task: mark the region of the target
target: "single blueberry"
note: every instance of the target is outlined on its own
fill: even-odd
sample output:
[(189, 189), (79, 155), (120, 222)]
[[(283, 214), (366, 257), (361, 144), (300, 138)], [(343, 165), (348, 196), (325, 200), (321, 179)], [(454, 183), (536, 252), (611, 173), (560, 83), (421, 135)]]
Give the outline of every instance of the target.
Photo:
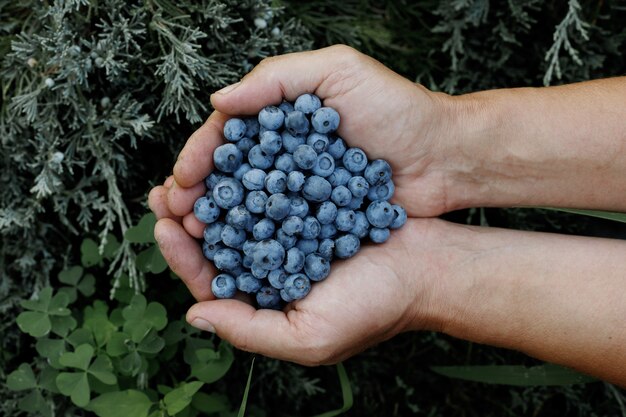
[(263, 286), (256, 294), (256, 299), (257, 303), (260, 308), (277, 309), (280, 307), (281, 298), (279, 290), (274, 288), (270, 286)]
[(285, 173), (278, 170), (274, 170), (269, 172), (265, 178), (265, 187), (270, 194), (276, 194), (285, 192), (287, 185), (287, 177)]
[(360, 247), (360, 241), (358, 237), (353, 234), (348, 233), (340, 237), (335, 240), (335, 256), (341, 259), (345, 259), (349, 258), (353, 256), (359, 251)]
[(385, 201), (391, 199), (395, 191), (395, 186), (392, 179), (386, 183), (378, 186), (370, 187), (367, 196), (371, 201), (380, 201), (384, 200)]
[(288, 132), (292, 135), (306, 135), (309, 131), (309, 121), (306, 116), (303, 112), (294, 110), (286, 115), (285, 122), (285, 126)]
[(328, 261), (332, 261), (335, 245), (335, 241), (331, 238), (326, 238), (321, 240), (318, 247), (318, 254), (322, 257)]
[(272, 220), (267, 218), (263, 218), (253, 226), (253, 236), (255, 240), (260, 241), (266, 239), (270, 239), (274, 235), (275, 229), (275, 225)]
[(236, 286), (240, 291), (251, 294), (251, 293), (255, 293), (259, 291), (263, 285), (262, 281), (256, 278), (250, 273), (245, 272), (237, 276), (236, 281)]
[(287, 188), (293, 192), (297, 192), (301, 190), (304, 184), (305, 180), (305, 175), (300, 171), (294, 171), (289, 172), (287, 180)]
[(242, 163), (238, 169), (233, 173), (233, 177), (240, 181), (241, 181), (245, 173), (251, 170), (253, 168), (247, 163)]
[(283, 220), (281, 228), (286, 233), (290, 235), (298, 234), (302, 232), (304, 223), (301, 217), (295, 216), (290, 216)]
[(353, 147), (355, 148), (349, 148), (344, 154), (342, 159), (344, 167), (352, 173), (356, 173), (364, 170), (367, 165), (368, 161), (366, 156), (364, 152), (359, 148)]
[(309, 206), (307, 202), (304, 198), (298, 196), (290, 197), (290, 207), (289, 216), (297, 216), (303, 219), (308, 214), (309, 210)]
[(256, 145), (248, 152), (248, 161), (252, 167), (264, 170), (270, 168), (274, 162), (274, 156), (268, 154), (262, 149), (260, 145)]
[(250, 138), (246, 137), (244, 137), (244, 138), (237, 142), (236, 144), (237, 148), (241, 151), (245, 158), (248, 156), (249, 152), (257, 143), (256, 141)]
[(258, 242), (259, 241), (253, 240), (246, 240), (243, 245), (242, 248), (243, 253), (247, 256), (252, 256), (252, 255), (254, 248)]
[(265, 206), (268, 198), (266, 193), (263, 191), (250, 191), (246, 197), (245, 204), (246, 208), (252, 213), (256, 213), (257, 214), (265, 212)]
[(269, 130), (278, 130), (283, 124), (285, 117), (284, 112), (277, 107), (273, 106), (266, 106), (259, 112), (258, 117), (259, 124), (263, 127)]
[(208, 243), (215, 244), (221, 241), (221, 232), (225, 224), (226, 223), (219, 221), (215, 222), (207, 225), (204, 230), (203, 235), (204, 240)]
[(305, 254), (301, 250), (296, 247), (288, 249), (286, 253), (286, 258), (283, 267), (286, 272), (291, 274), (299, 272), (303, 269), (305, 260)]
[(326, 151), (329, 145), (329, 138), (325, 135), (315, 132), (308, 135), (306, 144), (310, 146), (319, 154)]
[(285, 281), (283, 289), (290, 299), (294, 300), (302, 299), (309, 293), (311, 289), (311, 285), (310, 281), (307, 276), (301, 273), (297, 273), (289, 276)]
[(302, 194), (304, 197), (306, 199), (313, 202), (322, 202), (328, 200), (331, 194), (332, 190), (332, 186), (326, 179), (319, 176), (314, 175), (307, 178), (304, 185), (302, 190)]
[(296, 248), (297, 248), (302, 251), (305, 255), (316, 252), (318, 248), (319, 242), (317, 239), (299, 239), (296, 243)]
[(293, 154), (298, 146), (302, 145), (306, 143), (306, 136), (301, 136), (293, 135), (287, 131), (283, 131), (281, 135), (282, 138), (283, 148), (286, 152)]
[(342, 167), (336, 167), (332, 174), (327, 177), (327, 179), (333, 187), (346, 186), (349, 182), (352, 177), (352, 173), (346, 169)]
[(366, 196), (369, 190), (370, 186), (368, 182), (364, 177), (360, 176), (355, 176), (349, 179), (347, 186), (353, 196), (358, 198), (362, 198)]
[(244, 196), (244, 188), (240, 182), (233, 178), (225, 178), (220, 180), (213, 190), (213, 198), (218, 206), (224, 209), (229, 209), (242, 203)]
[(229, 247), (236, 249), (241, 249), (243, 244), (246, 239), (246, 233), (244, 230), (235, 228), (228, 224), (222, 229), (221, 235), (221, 239), (224, 244)]
[(316, 217), (322, 225), (330, 224), (334, 222), (337, 215), (337, 206), (333, 202), (329, 201), (323, 201), (318, 207), (316, 213)]
[(292, 155), (288, 153), (284, 153), (279, 156), (275, 159), (274, 165), (276, 169), (288, 174), (295, 171), (297, 167)]
[(364, 201), (364, 198), (362, 197), (353, 197), (351, 201), (345, 207), (352, 210), (356, 210), (360, 209)]
[(236, 118), (232, 118), (227, 120), (224, 126), (224, 135), (227, 140), (231, 142), (236, 142), (243, 138), (246, 134), (247, 127), (245, 122), (243, 120)]
[(242, 152), (238, 149), (236, 145), (232, 143), (227, 143), (217, 147), (214, 151), (213, 156), (214, 166), (221, 171), (227, 173), (233, 173), (241, 166), (243, 158)]
[(253, 261), (253, 262), (250, 268), (251, 272), (254, 277), (258, 279), (262, 279), (267, 277), (269, 273), (269, 271)]
[(330, 262), (323, 257), (317, 254), (310, 254), (306, 256), (304, 267), (304, 271), (310, 280), (315, 281), (322, 281), (329, 275), (330, 271)]
[(279, 268), (269, 272), (268, 277), (268, 281), (273, 288), (280, 289), (284, 288), (284, 283), (288, 276), (283, 268)]
[(250, 269), (253, 263), (253, 259), (251, 256), (245, 255), (244, 255), (242, 259), (242, 266), (245, 268)]
[(231, 208), (228, 212), (226, 216), (226, 223), (238, 229), (243, 229), (245, 230), (252, 217), (250, 211), (246, 207), (242, 205), (238, 205), (238, 206)]
[(337, 206), (342, 207), (348, 205), (352, 199), (352, 194), (349, 189), (345, 186), (339, 186), (334, 188), (331, 194), (331, 199)]
[(244, 174), (241, 181), (244, 187), (249, 190), (262, 190), (264, 187), (264, 183), (266, 175), (265, 171), (260, 169), (254, 168)]
[(407, 214), (404, 208), (398, 205), (394, 204), (393, 203), (392, 207), (394, 211), (394, 214), (392, 222), (389, 227), (392, 229), (397, 229), (401, 227), (406, 223), (407, 219)]
[(213, 293), (215, 297), (223, 299), (228, 298), (233, 298), (236, 293), (237, 288), (235, 280), (231, 275), (225, 274), (223, 273), (218, 275), (212, 280), (211, 287)]
[(313, 216), (306, 216), (303, 221), (303, 228), (300, 236), (304, 239), (314, 239), (318, 237), (320, 233), (321, 229), (321, 225), (317, 218)]
[(312, 169), (313, 174), (323, 177), (327, 177), (331, 175), (334, 171), (335, 167), (335, 161), (330, 154), (325, 152), (321, 152), (318, 156), (315, 164)]
[(331, 141), (328, 147), (327, 152), (332, 155), (334, 159), (339, 160), (342, 158), (347, 148), (347, 147), (343, 139), (339, 137), (336, 137), (335, 140)]
[(370, 225), (365, 213), (361, 211), (355, 211), (355, 224), (351, 232), (361, 239), (368, 235), (369, 231)]
[(289, 235), (285, 233), (282, 229), (278, 229), (276, 233), (276, 240), (286, 249), (284, 250), (288, 250), (292, 248), (296, 245), (297, 240), (297, 236), (293, 235)]
[(382, 228), (372, 227), (369, 232), (369, 236), (372, 242), (377, 243), (383, 243), (388, 240), (388, 239), (390, 235), (390, 230), (387, 228)]
[(221, 211), (213, 197), (200, 197), (195, 201), (193, 209), (195, 217), (200, 221), (204, 223), (211, 223), (215, 222), (220, 215)]
[(391, 205), (386, 201), (375, 201), (370, 203), (366, 210), (366, 215), (369, 222), (372, 226), (380, 228), (385, 228), (389, 226), (392, 222), (394, 217), (394, 211)]
[(281, 193), (273, 194), (268, 198), (265, 208), (265, 213), (267, 217), (277, 221), (281, 220), (288, 216), (290, 211), (290, 199), (285, 195)]
[[(335, 225), (333, 224), (326, 224), (321, 226), (321, 228), (320, 233), (318, 237), (321, 239), (325, 239), (332, 238), (336, 237), (337, 233), (337, 229)], [(368, 225), (369, 227), (369, 222)]]
[(346, 208), (340, 208), (338, 211), (337, 217), (335, 221), (335, 225), (339, 231), (349, 231), (353, 228), (355, 224), (356, 218), (354, 211)]
[(295, 110), (300, 111), (307, 115), (311, 114), (321, 107), (321, 101), (316, 95), (307, 93), (300, 96), (295, 100), (294, 107)]
[(205, 184), (208, 190), (207, 195), (209, 195), (220, 180), (227, 177), (227, 175), (216, 170), (215, 169), (209, 176), (205, 178)]
[(315, 131), (324, 134), (335, 131), (338, 127), (340, 122), (340, 117), (338, 113), (335, 109), (328, 107), (321, 107), (312, 114), (311, 119), (311, 123)]
[(254, 264), (258, 265), (263, 268), (268, 270), (272, 270), (276, 269), (282, 265), (285, 257), (285, 248), (277, 241), (272, 239), (268, 239), (260, 242), (256, 245), (253, 251)]
[(245, 123), (246, 127), (245, 137), (249, 138), (253, 138), (259, 134), (259, 130), (260, 126), (257, 118), (253, 117), (250, 117), (243, 119), (244, 123)]
[(289, 113), (294, 111), (294, 107), (293, 106), (290, 102), (284, 101), (277, 107), (282, 110), (285, 115), (285, 116)]
[(273, 131), (265, 131), (259, 135), (260, 141), (260, 148), (268, 155), (275, 155), (279, 153), (282, 147), (282, 139), (281, 135), (277, 132)]
[(220, 250), (224, 248), (224, 246), (220, 243), (210, 243), (205, 241), (202, 246), (203, 254), (207, 259), (213, 261), (216, 253)]
[(307, 145), (299, 145), (296, 149), (293, 154), (294, 161), (298, 167), (305, 170), (309, 170), (313, 168), (317, 160), (317, 154), (315, 150), (311, 146)]
[(241, 255), (239, 251), (231, 248), (224, 248), (219, 250), (215, 253), (213, 261), (216, 267), (221, 270), (229, 271), (241, 266)]
[(296, 300), (292, 298), (285, 292), (284, 288), (280, 290), (280, 296), (282, 299), (284, 301), (288, 303)]
[(391, 179), (392, 173), (391, 167), (387, 161), (381, 159), (377, 159), (370, 162), (365, 169), (364, 176), (370, 185), (375, 186), (381, 185), (387, 183)]

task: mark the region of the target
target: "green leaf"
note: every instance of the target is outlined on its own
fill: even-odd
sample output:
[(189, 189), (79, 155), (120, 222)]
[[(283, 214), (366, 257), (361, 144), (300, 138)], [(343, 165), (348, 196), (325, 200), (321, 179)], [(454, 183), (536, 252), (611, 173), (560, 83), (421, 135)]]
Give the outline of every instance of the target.
[(67, 294), (63, 293), (57, 293), (51, 299), (47, 310), (48, 314), (54, 316), (67, 316), (71, 314), (71, 311), (66, 307), (69, 303), (69, 299)]
[(626, 213), (612, 212), (604, 211), (590, 210), (562, 208), (545, 208), (549, 210), (560, 211), (570, 213), (590, 216), (605, 219), (619, 222), (626, 223)]
[(107, 234), (106, 239), (106, 243), (103, 249), (103, 256), (108, 259), (113, 258), (121, 245), (114, 234)]
[(81, 327), (72, 332), (66, 339), (68, 343), (69, 343), (75, 348), (79, 346), (84, 344), (95, 345), (95, 341), (93, 338), (92, 332), (88, 328)]
[(84, 407), (89, 403), (90, 397), (90, 389), (86, 372), (71, 373), (67, 372), (61, 372), (56, 379), (57, 386), (62, 394), (70, 397), (74, 404), (80, 407)]
[(137, 350), (144, 353), (155, 354), (161, 351), (165, 345), (163, 338), (159, 337), (155, 330), (153, 328), (148, 334), (137, 346)]
[(39, 384), (38, 384), (41, 389), (46, 390), (52, 393), (60, 393), (56, 384), (56, 379), (60, 372), (51, 367), (44, 367), (41, 371), (39, 375)]
[(191, 375), (204, 382), (211, 383), (221, 379), (227, 372), (230, 368), (234, 359), (232, 348), (229, 344), (222, 342), (217, 353), (211, 349), (199, 349), (196, 351), (196, 355), (198, 362), (191, 365)]
[(99, 380), (105, 384), (110, 385), (114, 385), (117, 381), (116, 376), (112, 373), (113, 367), (109, 358), (103, 355), (98, 355), (89, 368), (88, 373), (92, 375)]
[(62, 354), (66, 352), (65, 345), (65, 341), (61, 339), (41, 338), (37, 340), (35, 347), (39, 355), (47, 359), (48, 363), (53, 367), (58, 369), (64, 366), (60, 364), (59, 359)]
[(156, 216), (152, 213), (147, 213), (142, 217), (137, 225), (128, 229), (124, 235), (124, 239), (132, 243), (155, 243), (154, 234), (154, 227), (156, 223)]
[(106, 346), (106, 351), (108, 355), (112, 357), (116, 357), (121, 356), (130, 352), (129, 345), (134, 345), (134, 343), (130, 340), (130, 336), (126, 333), (120, 332), (114, 332), (111, 336)]
[(320, 414), (314, 417), (332, 417), (337, 416), (343, 414), (349, 410), (353, 405), (353, 396), (351, 387), (350, 382), (344, 367), (342, 363), (338, 363), (336, 366), (342, 392), (343, 402), (342, 407), (336, 410), (331, 411)]
[(18, 369), (9, 374), (6, 382), (9, 389), (16, 391), (31, 389), (35, 388), (37, 384), (36, 378), (32, 370), (30, 365), (26, 363), (22, 363), (18, 368)]
[(135, 376), (139, 374), (143, 370), (147, 369), (147, 363), (138, 352), (132, 351), (125, 357), (119, 362), (119, 367), (120, 371), (126, 375)]
[(521, 386), (558, 386), (592, 382), (596, 380), (567, 368), (551, 364), (545, 364), (532, 367), (503, 365), (471, 366), (446, 366), (430, 367), (434, 372), (452, 378), (485, 383)]
[(194, 382), (187, 383), (183, 382), (175, 389), (174, 389), (165, 395), (164, 400), (167, 412), (172, 416), (180, 412), (191, 403), (193, 395), (205, 384), (203, 382), (193, 381)]
[(256, 355), (252, 360), (247, 381), (242, 400), (237, 417), (244, 417), (248, 399), (249, 392), (254, 365), (256, 359)]
[(68, 335), (70, 331), (75, 329), (77, 325), (76, 321), (73, 317), (69, 316), (63, 317), (57, 316), (50, 317), (52, 332), (62, 337), (64, 337)]
[(146, 394), (140, 391), (134, 390), (126, 390), (124, 391), (112, 392), (101, 395), (91, 401), (86, 409), (93, 412), (100, 417), (147, 417), (149, 411), (153, 404)]
[(137, 267), (143, 272), (149, 272), (155, 274), (161, 273), (167, 268), (167, 264), (159, 249), (157, 245), (152, 245), (152, 246), (144, 250), (137, 255), (136, 260)]
[(19, 313), (16, 321), (20, 329), (20, 330), (36, 338), (47, 335), (51, 329), (51, 323), (48, 314), (37, 311), (34, 312), (30, 311)]
[(39, 293), (36, 299), (26, 300), (21, 300), (21, 305), (24, 309), (42, 312), (47, 312), (52, 296), (53, 291), (51, 287), (44, 287)]
[(199, 392), (194, 395), (191, 403), (194, 408), (205, 414), (210, 414), (224, 412), (230, 410), (231, 406), (227, 396), (220, 394), (215, 393), (209, 394)]
[(82, 344), (76, 348), (74, 352), (67, 352), (61, 355), (59, 361), (63, 366), (80, 369), (86, 371), (88, 368), (94, 353), (94, 349), (91, 345), (87, 344)]
[(81, 247), (81, 262), (84, 267), (90, 267), (99, 264), (102, 260), (102, 256), (100, 255), (98, 246), (96, 242), (89, 238), (83, 240)]
[(146, 305), (146, 300), (144, 296), (140, 294), (136, 294), (131, 301), (130, 305), (123, 309), (122, 314), (125, 320), (124, 327), (124, 331), (130, 333), (131, 337), (134, 342), (139, 343), (148, 333), (152, 329), (160, 331), (167, 325), (167, 317), (165, 308), (160, 304), (156, 302), (151, 302)]
[(95, 290), (95, 277), (91, 274), (86, 274), (83, 278), (78, 284), (76, 288), (86, 297), (89, 297), (94, 294)]
[(18, 406), (20, 410), (30, 413), (34, 415), (43, 417), (51, 415), (51, 411), (49, 406), (46, 402), (42, 394), (39, 390), (33, 390), (24, 397), (19, 400)]
[(100, 300), (96, 300), (93, 304), (93, 306), (86, 306), (84, 312), (84, 327), (91, 331), (98, 346), (101, 347), (107, 343), (111, 336), (118, 328), (112, 323), (111, 323), (108, 317), (108, 306)]
[(75, 266), (64, 270), (59, 273), (59, 281), (65, 284), (72, 286), (76, 286), (83, 274), (84, 269), (80, 266)]

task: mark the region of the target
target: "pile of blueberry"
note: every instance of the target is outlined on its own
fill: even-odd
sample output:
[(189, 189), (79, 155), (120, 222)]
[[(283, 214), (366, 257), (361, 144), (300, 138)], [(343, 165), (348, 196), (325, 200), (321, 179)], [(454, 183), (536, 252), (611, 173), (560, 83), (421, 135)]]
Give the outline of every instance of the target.
[(263, 108), (256, 118), (232, 118), (225, 123), (224, 136), (228, 142), (214, 149), (215, 170), (204, 180), (209, 191), (195, 202), (194, 213), (200, 221), (207, 224), (204, 233), (203, 253), (222, 272), (212, 280), (212, 291), (217, 298), (232, 298), (238, 290), (255, 295), (259, 308), (280, 308), (283, 302), (289, 302), (305, 297), (311, 289), (311, 281), (320, 281), (329, 276), (332, 258), (348, 259), (359, 251), (361, 239), (368, 237), (372, 242), (381, 243), (387, 241), (391, 229), (399, 228), (405, 223), (407, 216), (404, 208), (388, 203), (394, 192), (391, 167), (384, 159), (369, 161), (364, 152), (356, 147), (348, 148), (343, 140), (332, 133), (339, 127), (340, 116), (334, 109), (322, 106), (320, 99), (313, 94), (303, 94), (292, 104), (288, 102)]

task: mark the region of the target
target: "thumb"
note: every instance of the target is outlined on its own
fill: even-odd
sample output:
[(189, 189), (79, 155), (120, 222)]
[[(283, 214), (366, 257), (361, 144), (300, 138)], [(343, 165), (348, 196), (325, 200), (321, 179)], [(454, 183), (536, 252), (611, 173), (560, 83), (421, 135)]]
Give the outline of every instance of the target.
[(216, 92), (211, 97), (211, 103), (216, 110), (230, 115), (243, 114), (255, 114), (269, 103), (278, 104), (284, 99), (292, 101), (303, 93), (314, 93), (325, 99), (329, 94), (329, 88), (332, 83), (328, 82), (331, 74), (349, 66), (360, 53), (353, 49), (344, 45), (336, 45), (313, 51), (293, 53), (265, 59), (239, 82)]

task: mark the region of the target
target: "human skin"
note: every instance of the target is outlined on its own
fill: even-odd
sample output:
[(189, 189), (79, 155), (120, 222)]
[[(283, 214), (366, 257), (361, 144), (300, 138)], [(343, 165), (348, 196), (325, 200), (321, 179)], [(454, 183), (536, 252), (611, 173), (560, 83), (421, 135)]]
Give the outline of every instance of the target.
[[(437, 330), (464, 339), (513, 349), (626, 386), (626, 331), (621, 321), (626, 315), (626, 242), (456, 225), (429, 217), (463, 207), (556, 206), (626, 211), (626, 78), (617, 78), (558, 87), (495, 90), (454, 97), (429, 91), (395, 74), (376, 61), (349, 48), (340, 46), (266, 59), (239, 83), (211, 96), (215, 111), (187, 142), (165, 184), (151, 190), (149, 203), (159, 219), (154, 234), (168, 263), (199, 302), (190, 308), (186, 318), (192, 325), (217, 334), (242, 349), (307, 365), (335, 363), (406, 330)], [(314, 92), (342, 115), (339, 133), (350, 146), (359, 146), (372, 158), (385, 158), (392, 165), (396, 190), (393, 200), (406, 208), (410, 218), (385, 244), (365, 247), (352, 259), (334, 262), (330, 277), (314, 286), (307, 298), (289, 304), (285, 311), (259, 310), (240, 300), (215, 300), (209, 288), (216, 269), (203, 258), (198, 240), (204, 227), (192, 216), (193, 201), (204, 192), (203, 178), (212, 170), (212, 151), (223, 142), (221, 131), (230, 115), (255, 114), (265, 105), (293, 99), (304, 92)]]

